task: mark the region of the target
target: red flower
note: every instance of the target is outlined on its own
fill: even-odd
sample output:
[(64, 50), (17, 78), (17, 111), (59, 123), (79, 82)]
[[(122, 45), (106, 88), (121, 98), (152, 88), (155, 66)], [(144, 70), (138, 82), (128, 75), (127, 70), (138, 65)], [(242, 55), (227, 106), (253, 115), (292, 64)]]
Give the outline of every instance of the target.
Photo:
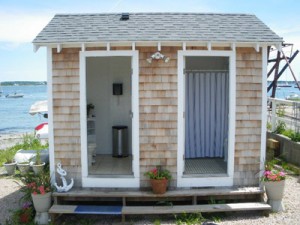
[(45, 191), (44, 186), (40, 186), (39, 189), (40, 192), (43, 196), (45, 193)]

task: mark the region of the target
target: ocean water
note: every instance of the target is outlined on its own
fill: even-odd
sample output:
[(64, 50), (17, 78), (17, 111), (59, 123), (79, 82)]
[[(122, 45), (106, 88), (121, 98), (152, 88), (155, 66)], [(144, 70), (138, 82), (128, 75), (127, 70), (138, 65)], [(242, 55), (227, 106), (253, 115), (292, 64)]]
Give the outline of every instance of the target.
[[(299, 89), (294, 87), (294, 83), (292, 86), (293, 87), (281, 87), (276, 89), (276, 96), (274, 97), (281, 99), (286, 99), (286, 97), (292, 94), (298, 94), (300, 97), (300, 91)], [(268, 92), (268, 96), (270, 96), (272, 93), (272, 89)]]
[[(2, 86), (3, 95), (0, 98), (0, 134), (11, 134), (20, 133), (33, 132), (35, 127), (39, 124), (48, 120), (37, 114), (33, 116), (29, 114), (29, 110), (32, 104), (36, 102), (36, 101), (47, 100), (47, 85), (38, 85), (36, 86)], [(6, 98), (5, 95), (15, 92), (24, 94), (24, 98)]]
[[(20, 133), (33, 132), (35, 127), (39, 124), (43, 122), (47, 122), (47, 119), (43, 118), (42, 116), (38, 115), (31, 116), (29, 113), (30, 106), (37, 101), (46, 100), (47, 98), (47, 85), (39, 85), (37, 86), (2, 86), (3, 93), (0, 99), (0, 134), (11, 134)], [(282, 87), (276, 91), (276, 98), (285, 99), (288, 95), (296, 93), (300, 96), (300, 91), (296, 88), (294, 88), (294, 82), (292, 87)], [(24, 98), (5, 98), (5, 94), (14, 93), (15, 92), (24, 94)], [(268, 96), (272, 95), (270, 90), (270, 92), (268, 92)]]

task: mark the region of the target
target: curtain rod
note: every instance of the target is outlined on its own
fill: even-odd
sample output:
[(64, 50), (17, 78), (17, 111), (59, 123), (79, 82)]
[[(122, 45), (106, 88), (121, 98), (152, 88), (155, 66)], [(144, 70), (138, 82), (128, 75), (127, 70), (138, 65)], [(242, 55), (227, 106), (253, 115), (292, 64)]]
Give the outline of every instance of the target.
[(184, 72), (229, 72), (229, 70), (184, 70)]

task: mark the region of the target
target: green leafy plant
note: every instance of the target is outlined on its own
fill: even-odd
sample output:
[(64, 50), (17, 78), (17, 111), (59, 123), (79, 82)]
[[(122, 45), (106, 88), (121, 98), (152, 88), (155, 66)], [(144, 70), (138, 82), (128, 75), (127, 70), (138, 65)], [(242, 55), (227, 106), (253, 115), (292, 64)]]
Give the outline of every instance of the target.
[(34, 164), (37, 165), (41, 165), (42, 163), (41, 159), (41, 155), (40, 150), (36, 150), (35, 160)]
[(154, 225), (161, 225), (161, 221), (158, 219), (157, 218), (154, 222)]
[(175, 215), (175, 217), (176, 225), (192, 225), (201, 224), (206, 220), (202, 215), (201, 213), (194, 213), (188, 214), (184, 212), (185, 213), (183, 213), (179, 215)]
[(226, 200), (222, 199), (224, 200), (216, 200), (215, 198), (211, 197), (210, 196), (209, 203), (210, 204), (225, 204), (226, 202)]
[(270, 131), (272, 130), (272, 124), (269, 122), (267, 122), (267, 130)]
[(290, 138), (291, 140), (296, 142), (300, 142), (300, 133), (298, 132), (296, 132), (291, 129), (287, 129), (285, 130), (284, 128), (283, 132), (282, 130), (284, 126), (280, 125), (280, 127), (277, 127), (278, 132), (282, 132), (280, 134), (281, 134), (285, 136)]
[(286, 125), (285, 122), (281, 121), (278, 121), (277, 124), (276, 128), (274, 132), (274, 133), (278, 134), (282, 134), (286, 129)]
[(277, 111), (278, 118), (279, 117), (284, 117), (285, 113), (285, 109), (284, 106), (280, 106)]
[(293, 136), (294, 132), (292, 129), (287, 129), (283, 131), (282, 134), (282, 135), (286, 136), (290, 138)]
[(15, 145), (4, 150), (1, 150), (0, 153), (0, 163), (1, 165), (5, 162), (7, 161), (7, 157), (12, 158), (13, 158), (17, 151), (21, 149), (26, 150), (39, 150), (48, 148), (48, 143), (44, 144), (41, 143), (39, 139), (35, 138), (33, 134), (24, 134), (23, 137), (22, 142), (18, 143)]
[(170, 180), (172, 177), (170, 171), (166, 170), (164, 170), (160, 167), (162, 166), (158, 166), (154, 168), (144, 174), (144, 175), (149, 177), (151, 179), (161, 180), (165, 179)]
[(14, 161), (14, 157), (16, 152), (13, 150), (5, 150), (1, 151), (2, 155), (1, 153), (0, 156), (2, 158), (1, 162), (2, 160), (2, 163), (13, 163)]
[(298, 132), (293, 132), (290, 137), (292, 141), (299, 142), (300, 142), (300, 133)]

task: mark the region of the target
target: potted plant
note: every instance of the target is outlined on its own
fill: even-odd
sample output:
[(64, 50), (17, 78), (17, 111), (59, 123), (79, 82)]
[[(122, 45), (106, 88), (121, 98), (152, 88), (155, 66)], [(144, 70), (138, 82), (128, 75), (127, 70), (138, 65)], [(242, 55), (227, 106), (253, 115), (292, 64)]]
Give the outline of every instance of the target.
[(282, 202), (284, 191), (285, 182), (286, 176), (285, 172), (275, 168), (273, 163), (271, 162), (270, 162), (265, 165), (265, 170), (261, 179), (265, 187), (266, 193), (268, 198), (268, 202), (271, 206), (273, 211), (276, 212), (284, 211), (284, 206)]
[(26, 174), (22, 180), (25, 185), (22, 187), (21, 191), (25, 193), (23, 198), (27, 200), (32, 200), (34, 208), (36, 212), (35, 221), (38, 224), (47, 224), (49, 219), (48, 210), (50, 209), (51, 205), (51, 200), (52, 190), (51, 179), (49, 173), (49, 172), (42, 171), (36, 175), (32, 173), (30, 173)]
[(5, 151), (3, 155), (5, 160), (4, 164), (3, 164), (6, 170), (8, 175), (13, 175), (15, 174), (16, 164), (15, 160), (14, 159), (15, 152), (9, 150), (5, 150)]
[(36, 153), (34, 162), (32, 163), (32, 167), (34, 172), (36, 175), (43, 171), (44, 165), (45, 167), (45, 162), (42, 162), (41, 160), (41, 156), (40, 151), (42, 150), (36, 150)]
[(30, 166), (30, 165), (29, 161), (25, 161), (23, 162), (19, 162), (18, 161), (17, 166), (19, 170), (21, 175), (24, 175), (29, 172)]
[(172, 177), (169, 171), (167, 170), (162, 170), (161, 166), (158, 166), (153, 169), (145, 173), (145, 175), (149, 177), (153, 193), (158, 194), (163, 194), (166, 192), (168, 184), (168, 182)]

